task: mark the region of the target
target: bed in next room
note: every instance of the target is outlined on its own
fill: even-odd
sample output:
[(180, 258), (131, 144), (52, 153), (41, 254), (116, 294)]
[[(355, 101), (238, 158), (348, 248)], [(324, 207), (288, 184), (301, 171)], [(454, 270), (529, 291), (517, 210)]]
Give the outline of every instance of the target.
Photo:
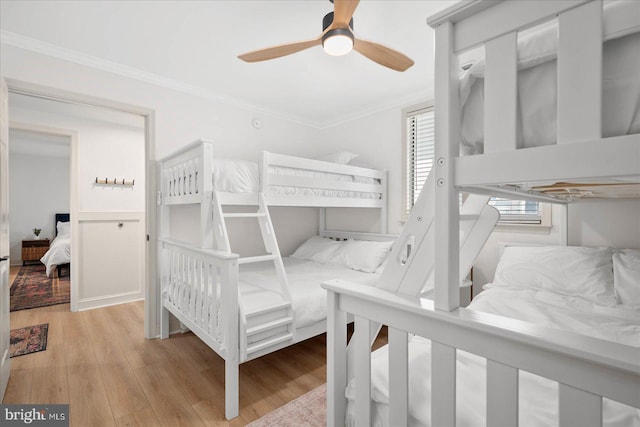
[(56, 236), (52, 241), (49, 249), (40, 260), (46, 267), (46, 273), (48, 277), (52, 277), (54, 271), (60, 276), (65, 266), (68, 270), (71, 260), (71, 244), (70, 219), (69, 214), (55, 214), (55, 224)]

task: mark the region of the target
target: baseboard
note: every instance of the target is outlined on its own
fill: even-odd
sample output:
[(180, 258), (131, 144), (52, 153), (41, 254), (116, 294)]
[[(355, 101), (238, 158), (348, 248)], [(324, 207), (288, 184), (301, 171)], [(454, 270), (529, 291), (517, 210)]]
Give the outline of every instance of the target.
[(137, 292), (131, 292), (84, 299), (78, 301), (78, 311), (81, 311), (110, 306), (115, 305), (137, 301), (144, 300), (144, 293), (136, 291)]

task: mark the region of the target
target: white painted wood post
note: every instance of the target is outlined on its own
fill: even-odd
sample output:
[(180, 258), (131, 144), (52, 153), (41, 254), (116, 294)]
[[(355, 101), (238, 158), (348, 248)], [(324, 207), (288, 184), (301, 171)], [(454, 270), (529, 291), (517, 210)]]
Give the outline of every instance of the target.
[(355, 342), (353, 348), (357, 362), (355, 366), (356, 396), (355, 406), (356, 416), (355, 427), (367, 427), (371, 426), (371, 346), (370, 342), (371, 328), (371, 321), (355, 315), (355, 332), (352, 338)]
[(347, 318), (347, 314), (339, 309), (339, 297), (335, 292), (328, 291), (327, 348), (327, 427), (339, 427), (345, 425), (346, 413), (346, 401), (345, 392), (347, 384), (347, 337), (346, 332)]
[(517, 33), (514, 31), (492, 40), (485, 45), (486, 53), (486, 65), (484, 89), (484, 153), (515, 150), (517, 146), (517, 62), (518, 58), (517, 49)]
[(602, 100), (602, 0), (596, 0), (562, 13), (559, 17), (558, 74), (558, 144), (601, 138)]
[(432, 355), (431, 374), (431, 406), (432, 410), (431, 419), (431, 425), (436, 426), (455, 426), (456, 414), (456, 349), (440, 343), (432, 341), (431, 346)]
[(397, 329), (389, 327), (388, 332), (389, 370), (389, 425), (396, 426), (404, 426), (408, 425), (408, 400), (409, 396), (408, 391), (408, 336), (407, 332)]
[(436, 179), (435, 204), (435, 275), (435, 308), (450, 311), (459, 307), (459, 222), (458, 192), (454, 185), (454, 174), (453, 159), (459, 155), (460, 111), (458, 88), (458, 74), (457, 59), (453, 52), (453, 24), (446, 22), (436, 28), (436, 56), (435, 81), (443, 82), (435, 87), (435, 102), (438, 110), (435, 116), (435, 166), (434, 171)]
[(226, 352), (225, 363), (225, 418), (230, 419), (237, 417), (239, 413), (239, 348), (238, 337), (239, 333), (238, 316), (239, 311), (238, 302), (238, 263), (236, 259), (228, 263), (226, 268), (223, 269), (221, 283), (223, 294), (223, 303), (222, 308), (225, 325), (224, 330), (224, 339)]
[(602, 397), (564, 384), (559, 384), (559, 427), (572, 426), (602, 426)]
[(487, 426), (509, 426), (518, 427), (518, 370), (509, 366), (491, 360), (487, 360), (486, 370), (487, 378)]

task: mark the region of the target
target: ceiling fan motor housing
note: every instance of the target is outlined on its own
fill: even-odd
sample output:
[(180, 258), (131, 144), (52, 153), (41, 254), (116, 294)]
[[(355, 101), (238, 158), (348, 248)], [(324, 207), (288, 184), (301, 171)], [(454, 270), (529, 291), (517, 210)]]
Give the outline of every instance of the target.
[[(349, 28), (335, 28), (329, 31), (322, 36), (322, 42), (324, 46), (325, 40), (331, 37), (340, 35), (349, 37), (354, 42), (354, 36), (352, 32), (353, 28), (353, 19), (352, 17), (349, 23)], [(323, 32), (333, 23), (334, 17), (334, 12), (330, 12), (324, 16), (323, 21)]]

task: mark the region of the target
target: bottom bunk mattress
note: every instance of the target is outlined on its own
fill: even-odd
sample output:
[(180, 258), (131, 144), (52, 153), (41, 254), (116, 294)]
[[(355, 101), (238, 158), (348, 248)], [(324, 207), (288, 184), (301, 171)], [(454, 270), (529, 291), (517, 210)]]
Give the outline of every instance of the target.
[[(469, 304), (468, 309), (516, 319), (545, 327), (565, 330), (638, 348), (640, 344), (640, 305), (637, 297), (640, 269), (640, 251), (569, 247), (533, 247), (529, 248), (507, 248), (497, 268), (494, 283), (485, 285), (484, 290)], [(456, 417), (458, 426), (471, 426), (486, 425), (486, 359), (458, 349), (456, 372)], [(519, 371), (519, 426), (558, 426), (558, 383), (528, 372)], [(409, 344), (409, 419), (412, 426), (430, 426), (431, 412), (431, 345), (430, 340), (414, 335)], [(382, 426), (388, 424), (388, 349), (386, 346), (372, 353), (372, 397), (374, 426)], [(640, 410), (603, 398), (603, 426), (640, 426)], [(347, 425), (354, 425), (355, 382), (351, 380), (347, 388), (348, 408)], [(636, 292), (629, 299), (629, 291)]]
[[(500, 315), (550, 327), (564, 329), (640, 348), (640, 307), (600, 305), (577, 297), (568, 297), (553, 292), (499, 287), (488, 289), (479, 294), (467, 308)], [(486, 425), (486, 359), (458, 350), (457, 355), (456, 397), (457, 401), (456, 417), (458, 426), (471, 426)], [(558, 383), (524, 371), (519, 372), (519, 426), (558, 426)], [(431, 383), (430, 369), (431, 363), (430, 340), (415, 335), (409, 344), (409, 406), (411, 426), (430, 426), (431, 409), (430, 405)], [(372, 383), (373, 417), (375, 426), (388, 426), (388, 355), (386, 346), (372, 353)], [(603, 407), (604, 426), (640, 426), (640, 410), (604, 398)], [(347, 388), (348, 407), (347, 424), (354, 425), (354, 411), (355, 385), (353, 380)]]
[[(358, 271), (336, 264), (325, 264), (286, 256), (283, 260), (291, 294), (296, 328), (303, 328), (325, 320), (327, 316), (327, 299), (326, 290), (321, 287), (322, 282), (337, 279), (369, 285), (374, 285), (379, 276), (379, 273), (369, 273)], [(255, 311), (263, 307), (283, 302), (280, 283), (271, 262), (264, 263), (241, 265), (239, 273), (240, 291), (240, 298), (243, 309), (247, 312)]]

